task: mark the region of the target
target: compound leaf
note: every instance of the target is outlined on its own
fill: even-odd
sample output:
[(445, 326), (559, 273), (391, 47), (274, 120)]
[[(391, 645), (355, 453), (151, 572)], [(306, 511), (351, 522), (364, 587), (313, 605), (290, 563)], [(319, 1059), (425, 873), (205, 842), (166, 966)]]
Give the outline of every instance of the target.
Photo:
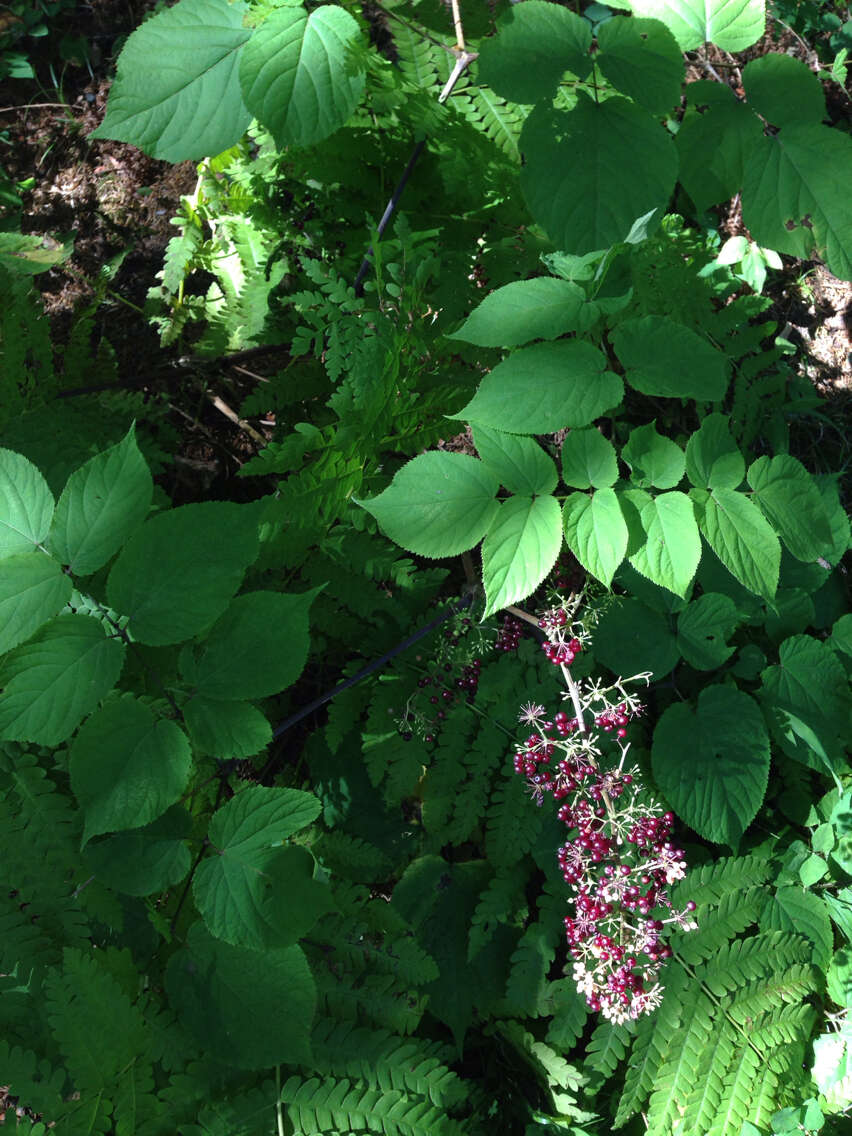
[(484, 540), (482, 551), (482, 565), (486, 602), (483, 618), (530, 595), (539, 585), (553, 568), (562, 545), (562, 533), (559, 504), (553, 496), (532, 497), (513, 496), (499, 505), (499, 511)]
[(608, 587), (627, 550), (628, 530), (617, 495), (613, 488), (600, 488), (591, 496), (581, 493), (570, 494), (563, 508), (563, 521), (566, 543), (583, 566)]

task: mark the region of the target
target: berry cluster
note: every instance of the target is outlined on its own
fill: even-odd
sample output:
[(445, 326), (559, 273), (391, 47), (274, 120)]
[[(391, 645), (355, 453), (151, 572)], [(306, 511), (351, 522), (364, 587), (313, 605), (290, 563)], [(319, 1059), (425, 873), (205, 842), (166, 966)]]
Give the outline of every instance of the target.
[[(576, 684), (562, 663), (575, 713), (571, 718), (563, 710), (549, 716), (543, 706), (530, 703), (521, 708), (520, 721), (534, 728), (515, 752), (514, 770), (525, 778), (538, 805), (549, 793), (559, 805), (557, 816), (570, 832), (556, 854), (561, 874), (573, 893), (573, 912), (564, 922), (575, 982), (591, 1008), (617, 1024), (654, 1010), (663, 996), (657, 973), (671, 953), (661, 937), (667, 923), (689, 931), (696, 926), (689, 918), (694, 902), (681, 911), (673, 910), (666, 887), (686, 875), (684, 854), (669, 841), (675, 817), (646, 796), (637, 767), (624, 768), (629, 746), (624, 740), (629, 723), (641, 715), (644, 706), (625, 689), (622, 679), (606, 689), (598, 683)], [(548, 631), (548, 645), (558, 644), (571, 622), (565, 612), (551, 612), (538, 624)], [(616, 761), (605, 758), (602, 734), (614, 739), (619, 752)], [(586, 715), (595, 727), (587, 729)]]
[(522, 622), (507, 614), (504, 619), (497, 636), (494, 646), (494, 650), (505, 652), (513, 652), (517, 650), (523, 631)]

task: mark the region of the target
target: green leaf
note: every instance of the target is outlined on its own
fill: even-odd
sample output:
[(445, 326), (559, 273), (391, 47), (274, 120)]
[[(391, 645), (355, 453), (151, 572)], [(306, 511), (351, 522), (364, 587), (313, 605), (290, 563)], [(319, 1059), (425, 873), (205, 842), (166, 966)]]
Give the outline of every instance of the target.
[(86, 849), (85, 858), (92, 871), (105, 886), (129, 895), (144, 896), (160, 892), (179, 883), (189, 871), (191, 859), (186, 840), (190, 833), (191, 823), (189, 814), (175, 805), (150, 824), (132, 831), (123, 832), (89, 844)]
[(631, 483), (643, 489), (654, 487), (661, 489), (671, 489), (679, 483), (684, 475), (685, 465), (684, 453), (674, 441), (658, 434), (654, 422), (633, 429), (626, 445), (622, 449), (621, 458), (631, 467)]
[(23, 552), (30, 552), (46, 540), (53, 514), (55, 502), (46, 482), (37, 468), (21, 455), (5, 449), (0, 449), (0, 559)]
[(479, 424), (473, 431), (474, 442), (481, 458), (509, 492), (526, 495), (549, 494), (557, 487), (558, 475), (553, 460), (534, 439), (491, 429)]
[(255, 561), (258, 551), (257, 509), (226, 502), (208, 502), (183, 506), (153, 516), (130, 538), (112, 567), (107, 584), (108, 603), (116, 610), (129, 617), (128, 631), (140, 642), (157, 646), (181, 642), (201, 632), (220, 616), (241, 584), (246, 568)]
[(666, 316), (651, 315), (622, 321), (612, 334), (613, 347), (625, 369), (625, 381), (642, 394), (661, 397), (691, 398), (704, 401), (720, 401), (728, 388), (728, 369), (725, 356), (695, 331)]
[(329, 887), (313, 879), (314, 864), (312, 855), (304, 848), (282, 845), (288, 837), (315, 819), (321, 808), (320, 801), (311, 794), (288, 788), (273, 789), (257, 786), (241, 792), (214, 814), (210, 823), (208, 837), (215, 854), (202, 861), (192, 883), (195, 902), (211, 933), (227, 942), (257, 949), (288, 945), (304, 935), (331, 905)]
[(522, 193), (535, 220), (543, 226), (556, 247), (576, 255), (603, 249), (626, 240), (640, 217), (657, 223), (672, 193), (677, 175), (677, 155), (672, 138), (653, 116), (625, 98), (613, 97), (596, 104), (581, 91), (577, 105), (567, 112), (539, 104), (527, 118), (518, 143), (526, 161), (520, 173)]
[(786, 54), (770, 53), (749, 62), (742, 70), (742, 84), (748, 99), (748, 105), (764, 119), (777, 127), (820, 123), (826, 113), (825, 97), (820, 81), (808, 66)]
[(247, 9), (243, 3), (224, 0), (182, 0), (177, 5), (157, 12), (128, 37), (118, 59), (117, 72), (109, 97), (106, 118), (89, 138), (106, 138), (134, 144), (152, 157), (174, 163), (217, 155), (236, 143), (248, 127), (252, 116), (242, 101), (236, 68), (240, 49), (252, 33), (241, 25)]
[(764, 907), (761, 913), (760, 926), (761, 931), (793, 931), (811, 941), (813, 945), (813, 961), (822, 971), (828, 967), (833, 948), (833, 935), (830, 918), (824, 901), (818, 896), (799, 887), (779, 887), (775, 894)]
[(87, 576), (103, 566), (117, 551), (148, 514), (153, 494), (153, 483), (149, 469), (136, 444), (133, 426), (121, 442), (93, 458), (71, 475), (58, 501), (49, 536), (49, 546), (54, 555), (76, 575)]
[(206, 698), (226, 700), (247, 700), (264, 698), (278, 693), (295, 682), (304, 667), (309, 647), (308, 610), (316, 594), (316, 590), (299, 595), (293, 595), (264, 591), (243, 594), (234, 599), (194, 653), (188, 650), (181, 653), (181, 671), (184, 678)]
[(594, 632), (593, 649), (595, 657), (617, 675), (628, 675), (650, 672), (655, 679), (660, 679), (670, 672), (678, 661), (679, 653), (669, 619), (648, 607), (638, 599), (623, 597), (603, 613)]
[(733, 600), (726, 596), (712, 593), (706, 593), (690, 603), (678, 616), (678, 648), (688, 664), (699, 670), (712, 670), (722, 666), (734, 652), (736, 648), (727, 646), (726, 641), (740, 623), (740, 618)]
[(163, 813), (180, 798), (187, 785), (192, 765), (189, 741), (176, 723), (156, 716), (150, 707), (131, 695), (125, 695), (92, 714), (79, 731), (70, 749), (69, 768), (72, 789), (84, 813), (84, 846), (94, 835), (146, 825)]
[(64, 741), (114, 686), (121, 670), (124, 656), (124, 646), (118, 639), (107, 639), (100, 623), (91, 617), (80, 615), (61, 615), (44, 625), (34, 639), (10, 653), (0, 666), (0, 738), (54, 746)]
[(594, 62), (607, 80), (621, 93), (628, 96), (653, 113), (665, 114), (679, 104), (684, 76), (683, 54), (670, 30), (657, 20), (616, 16), (600, 25), (596, 32), (599, 49)]
[(852, 197), (847, 190), (852, 178), (852, 139), (840, 131), (821, 125), (785, 126), (775, 137), (762, 134), (748, 152), (742, 190), (743, 220), (757, 244), (806, 260), (816, 253), (821, 256), (832, 273), (842, 279), (852, 279)]
[(789, 455), (783, 454), (770, 459), (764, 456), (753, 462), (748, 471), (748, 481), (754, 491), (753, 499), (776, 531), (793, 556), (802, 561), (814, 562), (830, 548), (832, 539), (829, 517), (816, 484), (801, 462)]
[(30, 638), (47, 621), (60, 611), (71, 595), (72, 583), (56, 561), (38, 550), (5, 557), (0, 570), (0, 655)]
[(482, 40), (478, 64), (480, 80), (491, 87), (497, 94), (516, 103), (531, 104), (556, 94), (557, 86), (565, 71), (569, 70), (582, 80), (591, 70), (589, 51), (592, 36), (589, 23), (567, 9), (542, 0), (525, 0), (524, 5), (513, 8), (498, 21), (498, 36)]
[(586, 570), (609, 587), (613, 577), (627, 550), (628, 530), (615, 490), (609, 488), (600, 488), (591, 496), (579, 492), (569, 495), (563, 508), (563, 523), (566, 541), (569, 548)]
[(606, 369), (606, 359), (598, 349), (585, 341), (567, 340), (556, 343), (540, 343), (516, 351), (496, 366), (482, 381), (472, 400), (461, 410), (450, 417), (488, 426), (511, 433), (550, 433), (566, 427), (583, 427), (619, 404), (623, 396), (623, 384), (617, 375)]
[(310, 1063), (310, 1028), (316, 1010), (316, 987), (301, 947), (271, 948), (257, 951), (231, 945), (213, 938), (200, 921), (189, 928), (186, 945), (168, 960), (165, 982), (170, 1004), (206, 1053), (230, 1066), (249, 1069), (267, 1069), (279, 1063)]
[(695, 204), (699, 213), (734, 196), (743, 184), (745, 161), (749, 148), (762, 133), (761, 121), (744, 103), (740, 102), (728, 86), (708, 80), (700, 80), (686, 87), (687, 110), (675, 140), (680, 159), (679, 179)]
[(563, 481), (569, 486), (581, 489), (587, 489), (591, 487), (598, 489), (612, 486), (618, 478), (618, 468), (616, 452), (611, 442), (602, 435), (596, 428), (572, 429), (566, 436), (562, 446), (561, 456)]
[(533, 498), (514, 496), (499, 505), (499, 511), (484, 540), (482, 551), (482, 567), (486, 601), (483, 619), (504, 607), (526, 598), (539, 586), (553, 568), (562, 545), (562, 532), (559, 503), (550, 495)]
[[(589, 303), (586, 294), (578, 284), (553, 277), (541, 277), (529, 280), (512, 282), (490, 293), (470, 315), (459, 330), (447, 337), (485, 347), (512, 347), (522, 345), (536, 339), (552, 340), (570, 331), (587, 330), (583, 312)], [(540, 0), (525, 0), (525, 6)], [(557, 7), (557, 11), (568, 12)]]
[(701, 556), (701, 543), (692, 502), (685, 494), (675, 491), (657, 495), (639, 508), (639, 518), (645, 534), (645, 543), (629, 557), (631, 565), (644, 576), (680, 596), (685, 597), (697, 569)]
[(782, 642), (779, 653), (779, 664), (763, 670), (760, 696), (769, 710), (790, 714), (811, 729), (826, 749), (831, 749), (833, 736), (846, 737), (848, 730), (848, 717), (852, 703), (845, 671), (840, 661), (827, 645), (809, 635), (796, 635)]
[(773, 599), (778, 585), (781, 548), (775, 532), (757, 508), (744, 494), (729, 489), (719, 488), (706, 495), (702, 490), (692, 490), (690, 495), (695, 503), (699, 529), (718, 558), (738, 581), (748, 590), (769, 600)]
[(709, 41), (727, 52), (739, 52), (757, 42), (765, 32), (765, 6), (763, 0), (626, 0), (626, 5), (637, 15), (660, 20), (671, 30), (682, 50), (688, 51)]
[(702, 690), (695, 708), (683, 702), (666, 708), (654, 731), (652, 755), (654, 777), (661, 790), (680, 818), (706, 840), (735, 846), (758, 811), (766, 791), (770, 760), (769, 741), (759, 708), (751, 697), (731, 686), (715, 685)]
[(484, 536), (495, 517), (498, 506), (495, 498), (500, 484), (493, 472), (481, 462), (467, 455), (442, 452), (431, 452), (415, 457), (399, 470), (387, 490), (371, 500), (355, 502), (375, 517), (386, 536), (407, 550), (429, 558), (454, 556), (473, 547)]
[(725, 415), (715, 413), (705, 416), (699, 429), (691, 435), (686, 448), (686, 473), (693, 485), (699, 488), (718, 489), (735, 489), (742, 483), (745, 473), (745, 461), (729, 431), (729, 418)]
[(247, 107), (271, 132), (279, 148), (290, 146), (306, 147), (321, 142), (345, 123), (361, 101), (365, 85), (363, 65), (354, 63), (354, 52), (360, 41), (359, 28), (353, 16), (340, 7), (330, 4), (316, 8), (308, 15), (302, 7), (286, 6), (275, 9), (255, 32), (243, 51), (239, 67), (239, 80)]
[(255, 706), (245, 702), (224, 702), (195, 695), (182, 708), (185, 722), (195, 749), (200, 753), (214, 756), (219, 759), (242, 758), (253, 756), (263, 751), (272, 739), (272, 728), (267, 718)]

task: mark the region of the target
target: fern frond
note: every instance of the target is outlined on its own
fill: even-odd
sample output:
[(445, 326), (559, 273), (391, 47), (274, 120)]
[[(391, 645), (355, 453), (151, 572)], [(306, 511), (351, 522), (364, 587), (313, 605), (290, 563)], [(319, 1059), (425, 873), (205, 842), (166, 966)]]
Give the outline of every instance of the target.
[(495, 144), (508, 157), (514, 162), (520, 162), (518, 140), (524, 120), (523, 114), (516, 105), (508, 102), (486, 87), (470, 86), (461, 97), (453, 99), (453, 106), (458, 108), (468, 121)]
[(559, 924), (535, 923), (526, 929), (511, 957), (510, 970), (506, 991), (506, 999), (515, 1014), (519, 1016), (537, 1017), (543, 1013), (542, 1002), (547, 989), (547, 974), (556, 953), (556, 941), (559, 937)]
[(543, 822), (541, 810), (531, 808), (522, 780), (515, 776), (499, 784), (493, 791), (487, 817), (486, 850), (489, 859), (498, 868), (518, 861), (533, 848), (540, 834)]
[(690, 898), (698, 905), (718, 903), (727, 893), (745, 891), (766, 882), (769, 876), (769, 863), (764, 859), (751, 855), (742, 857), (726, 857), (690, 870), (688, 881), (681, 881), (671, 889), (673, 907), (683, 906)]
[(426, 1100), (411, 1100), (406, 1093), (396, 1090), (384, 1091), (372, 1088), (358, 1081), (312, 1078), (306, 1081), (295, 1076), (288, 1079), (281, 1091), (281, 1099), (297, 1134), (344, 1132), (370, 1132), (396, 1136), (464, 1136), (464, 1127)]
[(421, 90), (430, 91), (437, 89), (439, 81), (437, 54), (442, 50), (408, 25), (393, 23), (393, 40), (397, 55), (397, 65), (404, 78), (410, 83)]
[(767, 932), (742, 940), (734, 940), (721, 947), (707, 964), (697, 969), (696, 977), (716, 995), (723, 996), (752, 981), (794, 964), (806, 962), (810, 958), (811, 948), (807, 940), (801, 936), (787, 932)]
[(722, 1001), (722, 1005), (735, 1021), (750, 1025), (754, 1018), (778, 1006), (779, 1002), (790, 1003), (799, 1001), (819, 988), (818, 971), (810, 964), (804, 963), (791, 966), (780, 972), (774, 972), (767, 978), (749, 983), (735, 994)]
[(660, 1072), (675, 1052), (674, 1040), (678, 1033), (684, 1016), (683, 995), (689, 980), (683, 971), (669, 966), (665, 973), (666, 988), (662, 1003), (654, 1015), (644, 1017), (637, 1023), (629, 1061), (625, 1076), (625, 1082), (615, 1121), (616, 1128), (623, 1125), (634, 1113), (638, 1112), (654, 1089)]
[(718, 1114), (726, 1076), (738, 1044), (742, 1039), (732, 1024), (722, 1019), (717, 1025), (703, 1052), (692, 1089), (686, 1101), (683, 1123), (683, 1133), (705, 1132)]
[(672, 940), (672, 949), (676, 957), (689, 964), (696, 964), (716, 954), (728, 940), (757, 921), (765, 893), (762, 888), (751, 888), (743, 893), (732, 891), (727, 893), (714, 905), (699, 905), (694, 915), (699, 929)]
[(468, 944), (468, 961), (472, 960), (477, 953), (490, 942), (498, 927), (526, 918), (528, 910), (525, 900), (524, 889), (528, 874), (522, 864), (500, 866), (480, 896), (472, 916)]
[(311, 847), (312, 852), (326, 868), (336, 874), (355, 880), (370, 880), (377, 881), (386, 879), (392, 868), (391, 862), (385, 853), (357, 836), (338, 830), (334, 830), (321, 833)]
[(586, 1066), (608, 1078), (623, 1060), (632, 1039), (636, 1031), (636, 1024), (632, 1022), (617, 1025), (602, 1019), (596, 1027), (586, 1048), (584, 1062)]
[(674, 1128), (686, 1111), (687, 1102), (699, 1075), (703, 1055), (713, 1031), (713, 1006), (706, 996), (700, 994), (690, 1005), (690, 1014), (671, 1041), (671, 1053), (655, 1077), (647, 1118), (648, 1132), (653, 1133), (666, 1133)]
[(765, 1094), (765, 1082), (760, 1075), (761, 1063), (758, 1053), (745, 1043), (736, 1053), (723, 1085), (717, 1113), (709, 1130), (707, 1136), (739, 1136), (744, 1122), (749, 1119), (753, 1100), (758, 1087)]
[(314, 1069), (334, 1075), (359, 1079), (373, 1087), (419, 1094), (437, 1106), (449, 1110), (465, 1097), (465, 1087), (460, 1077), (444, 1064), (453, 1057), (453, 1051), (443, 1044), (419, 1038), (402, 1038), (383, 1030), (369, 1030), (349, 1022), (336, 1022), (322, 1018), (314, 1027), (311, 1040)]
[(63, 1093), (67, 1078), (63, 1069), (53, 1069), (49, 1062), (39, 1058), (36, 1054), (17, 1047), (11, 1048), (7, 1042), (0, 1040), (0, 1069), (3, 1083), (9, 1096), (17, 1099), (20, 1107), (24, 1107), (50, 1121), (54, 1120), (62, 1111)]
[(564, 978), (550, 983), (543, 1002), (550, 1017), (545, 1041), (562, 1052), (570, 1051), (582, 1034), (588, 1017), (589, 1011), (584, 999), (571, 978)]

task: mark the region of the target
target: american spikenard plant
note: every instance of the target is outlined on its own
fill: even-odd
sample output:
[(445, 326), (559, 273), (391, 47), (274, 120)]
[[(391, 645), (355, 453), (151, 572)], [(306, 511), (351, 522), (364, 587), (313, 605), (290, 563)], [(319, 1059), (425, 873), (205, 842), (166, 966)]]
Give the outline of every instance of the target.
[[(698, 927), (689, 917), (697, 905), (689, 900), (683, 909), (673, 908), (667, 887), (686, 876), (685, 855), (669, 841), (675, 814), (665, 810), (646, 792), (638, 765), (628, 763), (627, 725), (642, 715), (645, 709), (628, 684), (651, 679), (648, 672), (604, 686), (600, 681), (574, 680), (570, 668), (590, 634), (577, 615), (583, 596), (573, 596), (545, 612), (537, 622), (548, 638), (542, 645), (545, 656), (560, 671), (566, 687), (561, 698), (572, 705), (572, 717), (562, 709), (551, 715), (544, 706), (529, 702), (521, 708), (520, 722), (535, 729), (515, 752), (514, 771), (525, 778), (539, 807), (548, 793), (560, 805), (556, 816), (574, 835), (558, 848), (558, 863), (563, 878), (573, 892), (573, 912), (564, 921), (575, 981), (590, 1008), (615, 1024), (632, 1021), (658, 1008), (664, 993), (658, 974), (672, 952), (662, 941), (666, 926), (688, 931)], [(615, 754), (600, 736), (614, 740)], [(668, 911), (665, 920), (658, 917), (660, 908)]]

